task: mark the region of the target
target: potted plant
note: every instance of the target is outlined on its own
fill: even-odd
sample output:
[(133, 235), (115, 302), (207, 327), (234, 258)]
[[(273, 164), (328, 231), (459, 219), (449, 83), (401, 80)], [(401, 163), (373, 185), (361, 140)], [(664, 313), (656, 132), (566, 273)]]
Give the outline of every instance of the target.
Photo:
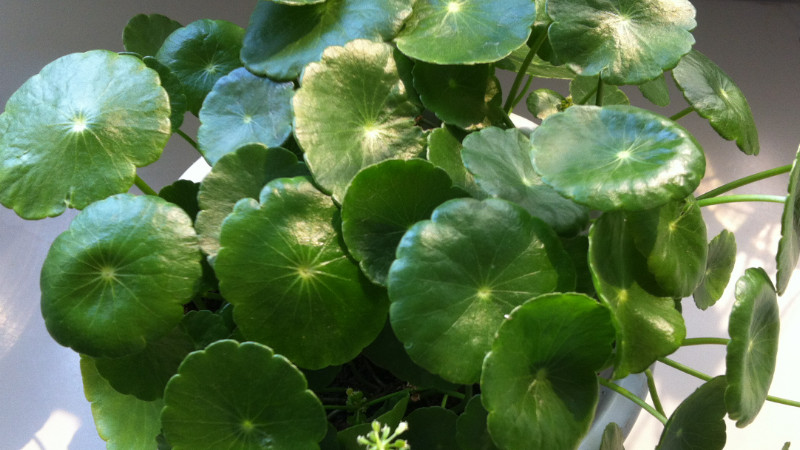
[[(723, 448), (726, 415), (747, 426), (766, 400), (799, 403), (767, 396), (777, 350), (778, 300), (800, 255), (797, 190), (800, 170), (792, 164), (736, 180), (706, 193), (695, 194), (706, 168), (703, 149), (677, 119), (695, 111), (747, 155), (760, 151), (752, 114), (740, 90), (712, 61), (692, 48), (695, 10), (687, 0), (609, 1), (602, 5), (584, 0), (424, 1), (265, 0), (258, 2), (247, 29), (211, 18), (182, 25), (158, 14), (135, 16), (124, 30), (125, 54), (99, 50), (60, 57), (23, 85), (10, 99), (0, 119), (0, 202), (27, 220), (55, 216), (70, 208), (83, 210), (53, 244), (41, 272), (42, 314), (52, 338), (80, 353), (85, 388), (101, 436), (118, 448), (405, 448), (577, 448), (594, 420), (600, 385), (630, 399), (665, 424), (659, 448)], [(692, 296), (699, 309), (712, 307), (728, 283), (737, 251), (732, 233), (724, 232), (709, 241), (700, 207), (740, 200), (781, 202), (784, 206), (775, 284), (764, 270), (752, 267), (737, 281), (728, 339), (687, 339), (681, 299)], [(612, 381), (643, 372), (657, 360), (709, 379), (668, 417), (651, 385), (652, 406)], [(173, 133), (192, 143), (212, 168), (200, 183), (180, 180), (156, 194), (135, 171), (156, 161)], [(667, 357), (682, 346), (703, 343), (727, 345), (726, 374), (711, 378), (674, 363)], [(634, 85), (657, 106), (669, 101), (664, 73), (670, 71), (689, 106), (671, 119), (631, 105), (619, 86)], [(721, 195), (744, 184), (791, 171), (787, 197)], [(528, 135), (517, 128), (508, 113), (522, 100), (542, 123)], [(530, 87), (539, 78), (570, 79), (568, 95)], [(179, 128), (186, 111), (199, 116), (201, 126), (194, 139)], [(602, 449), (622, 448), (620, 430), (612, 424), (603, 435)], [(508, 92), (502, 92), (496, 70), (518, 73)], [(125, 194), (134, 183), (145, 195)]]

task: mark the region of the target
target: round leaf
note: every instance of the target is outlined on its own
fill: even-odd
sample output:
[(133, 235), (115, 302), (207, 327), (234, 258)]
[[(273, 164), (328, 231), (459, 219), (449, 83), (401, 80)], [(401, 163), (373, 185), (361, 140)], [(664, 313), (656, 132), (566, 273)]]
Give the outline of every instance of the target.
[(451, 450), (459, 447), (455, 438), (457, 417), (455, 413), (442, 407), (423, 407), (415, 410), (407, 416), (408, 430), (400, 438), (406, 440), (411, 448), (418, 449), (443, 450)]
[(737, 427), (744, 427), (754, 420), (766, 399), (775, 369), (777, 355), (780, 326), (780, 313), (774, 288), (767, 274), (761, 269), (750, 268), (737, 282), (735, 293), (736, 300), (730, 315), (728, 330), (731, 339), (727, 347), (726, 366), (726, 374), (728, 386), (725, 392), (725, 402), (730, 418), (737, 421)]
[(456, 437), (460, 450), (498, 450), (488, 432), (487, 425), (487, 419), (488, 413), (481, 404), (481, 399), (480, 395), (476, 395), (469, 400), (464, 411), (458, 418), (457, 423)]
[(123, 31), (123, 44), (126, 51), (137, 53), (143, 56), (152, 56), (156, 55), (166, 38), (174, 31), (182, 27), (180, 23), (165, 16), (160, 14), (139, 14), (130, 19)]
[(350, 253), (358, 262), (369, 279), (378, 284), (385, 285), (389, 268), (395, 257), (395, 251), (404, 233), (418, 221), (428, 219), (435, 208), (447, 200), (464, 196), (460, 190), (452, 188), (452, 183), (445, 172), (425, 160), (416, 159), (408, 161), (388, 160), (366, 168), (359, 172), (348, 187), (342, 203), (342, 236)]
[(662, 433), (657, 450), (720, 450), (724, 448), (726, 441), (725, 409), (723, 395), (726, 388), (726, 378), (721, 376), (713, 379), (704, 384), (682, 402), (671, 416)]
[(215, 263), (221, 293), (234, 307), (234, 319), (245, 337), (270, 345), (302, 368), (317, 369), (350, 361), (378, 335), (386, 320), (387, 303), (380, 292), (362, 277), (358, 268), (347, 256), (339, 241), (337, 230), (338, 210), (330, 198), (319, 192), (305, 177), (273, 180), (261, 192), (261, 205), (249, 199), (241, 200), (223, 224), (220, 236), (221, 247)]
[(505, 314), (528, 299), (544, 293), (574, 289), (575, 271), (556, 236), (548, 226), (514, 204), (498, 199), (479, 201), (471, 199), (456, 199), (445, 203), (434, 211), (431, 220), (417, 223), (404, 236), (397, 250), (397, 259), (389, 270), (388, 287), (391, 303), (390, 320), (396, 335), (417, 364), (451, 382), (470, 385), (479, 379), (483, 359)]
[(550, 42), (558, 58), (578, 74), (588, 76), (601, 75), (605, 82), (616, 85), (629, 84), (639, 84), (660, 76), (663, 71), (675, 67), (681, 57), (690, 51), (695, 40), (689, 31), (695, 28), (695, 9), (688, 0), (611, 0), (600, 2), (592, 0), (547, 0), (547, 13), (554, 20), (548, 31)]
[(706, 269), (703, 281), (693, 293), (694, 301), (698, 308), (704, 310), (713, 305), (721, 298), (725, 289), (729, 282), (736, 260), (736, 245), (735, 236), (727, 230), (724, 230), (709, 243)]
[(502, 0), (491, 2), (479, 0), (425, 0), (416, 2), (414, 9), (404, 28), (395, 39), (398, 49), (412, 58), (436, 64), (465, 64), (486, 63), (500, 60), (525, 43), (531, 31), (531, 27), (536, 19), (536, 10), (534, 2), (527, 0)]
[(98, 50), (85, 53), (67, 55), (49, 64), (17, 90), (7, 102), (5, 111), (0, 117), (0, 202), (24, 218), (33, 219), (59, 215), (68, 207), (82, 209), (92, 202), (127, 190), (133, 185), (136, 167), (148, 165), (158, 159), (171, 133), (169, 100), (155, 72), (149, 69), (136, 57)]
[(781, 235), (776, 256), (777, 269), (776, 282), (777, 291), (780, 296), (785, 292), (792, 274), (800, 257), (800, 148), (799, 148), (791, 170), (788, 187), (788, 195), (785, 202), (781, 222)]
[(515, 309), (501, 326), (490, 352), (486, 357), (481, 381), (482, 401), (488, 412), (488, 429), (495, 442), (502, 448), (527, 448), (548, 449), (575, 448), (589, 428), (597, 405), (599, 385), (595, 374), (610, 356), (614, 339), (614, 331), (608, 309), (583, 294), (552, 294), (538, 297)]
[(463, 189), (475, 198), (482, 199), (487, 195), (476, 183), (473, 176), (466, 170), (461, 156), (462, 148), (461, 142), (454, 135), (451, 129), (443, 127), (431, 131), (428, 135), (427, 160), (446, 171), (454, 185)]
[(219, 232), (223, 221), (232, 210), (237, 201), (244, 198), (257, 199), (264, 185), (275, 178), (299, 176), (307, 173), (305, 165), (299, 162), (294, 154), (281, 148), (267, 148), (260, 144), (245, 145), (232, 153), (224, 156), (213, 166), (210, 173), (205, 177), (197, 195), (200, 211), (197, 216), (196, 228), (200, 237), (200, 247), (213, 261), (219, 248)]
[(469, 135), (463, 141), (462, 159), (466, 167), (483, 190), (491, 195), (514, 202), (526, 209), (530, 213), (544, 221), (560, 234), (573, 234), (585, 227), (588, 221), (588, 209), (562, 196), (543, 182), (532, 166), (529, 152), (530, 142), (522, 132), (515, 128), (507, 130), (491, 127)]
[(548, 117), (531, 136), (534, 167), (544, 181), (563, 195), (592, 208), (606, 211), (615, 209), (638, 210), (653, 208), (674, 200), (683, 199), (694, 191), (705, 173), (705, 156), (699, 145), (689, 133), (676, 123), (648, 111), (630, 106), (611, 106), (600, 108), (592, 106), (573, 106), (562, 113)]
[(238, 68), (218, 80), (204, 102), (199, 114), (201, 124), (198, 131), (198, 144), (203, 155), (212, 166), (223, 156), (246, 144), (261, 143), (268, 147), (276, 147), (282, 144), (292, 132), (292, 110), (293, 84), (289, 82), (279, 83), (253, 75), (246, 68)]
[(156, 55), (157, 59), (169, 68), (181, 81), (184, 87), (189, 111), (197, 115), (204, 99), (219, 79), (234, 69), (242, 65), (239, 58), (244, 32), (242, 28), (227, 21), (204, 19), (193, 22), (169, 35)]
[[(488, 121), (491, 107), (500, 108), (499, 88), (493, 83), (493, 67), (487, 64), (483, 64), (467, 66), (459, 65), (444, 66), (420, 62), (415, 62), (413, 70), (414, 85), (424, 106), (435, 113), (438, 118), (447, 123), (466, 129), (476, 127)], [(496, 98), (495, 104), (489, 105)]]
[(340, 201), (349, 182), (361, 168), (386, 159), (410, 159), (424, 150), (423, 130), (413, 125), (419, 110), (409, 96), (399, 76), (390, 45), (357, 39), (343, 47), (326, 48), (321, 63), (311, 63), (305, 70), (301, 86), (294, 98), (295, 122), (295, 137), (305, 152), (305, 159), (318, 184), (331, 192), (336, 200)]
[(269, 448), (316, 449), (327, 432), (325, 412), (316, 396), (308, 389), (302, 373), (281, 355), (275, 355), (270, 348), (253, 342), (240, 343), (230, 340), (223, 340), (212, 344), (204, 350), (191, 353), (181, 365), (176, 376), (171, 379), (166, 389), (164, 399), (165, 406), (161, 416), (164, 434), (175, 450), (234, 448), (245, 450)]
[(74, 219), (69, 228), (54, 241), (43, 264), (40, 283), (42, 292), (41, 309), (48, 330), (56, 341), (80, 353), (100, 357), (120, 357), (143, 350), (148, 343), (165, 335), (177, 325), (183, 315), (183, 304), (191, 299), (201, 276), (200, 254), (191, 220), (182, 209), (157, 197), (120, 194), (92, 204)]
[(341, 46), (355, 39), (367, 39), (377, 41), (388, 41), (395, 35), (411, 12), (412, 0), (385, 0), (378, 2), (371, 0), (327, 0), (323, 3), (303, 5), (290, 5), (279, 2), (260, 0), (257, 5), (248, 25), (241, 56), (246, 67), (254, 73), (266, 75), (275, 79), (288, 80), (297, 78), (307, 63), (319, 60), (326, 48), (332, 46)]
[(673, 71), (673, 77), (687, 101), (698, 114), (707, 119), (720, 136), (728, 140), (735, 140), (742, 152), (749, 155), (757, 155), (760, 149), (757, 130), (749, 104), (738, 86), (714, 63), (700, 52), (693, 50), (683, 58)]
[(543, 119), (564, 109), (565, 99), (562, 95), (555, 91), (548, 89), (536, 89), (527, 98), (526, 105), (530, 113), (539, 119)]

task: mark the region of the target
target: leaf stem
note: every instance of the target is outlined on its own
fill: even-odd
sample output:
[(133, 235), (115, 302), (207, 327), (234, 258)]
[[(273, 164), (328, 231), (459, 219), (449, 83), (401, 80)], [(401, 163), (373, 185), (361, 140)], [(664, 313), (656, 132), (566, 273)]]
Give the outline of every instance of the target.
[(518, 95), (518, 91), (528, 68), (539, 49), (547, 37), (547, 33), (541, 33), (534, 43), (530, 48), (528, 53), (518, 71), (503, 108), (506, 113), (510, 113), (513, 108), (514, 104), (513, 104)]
[(578, 101), (573, 103), (578, 105), (582, 105), (586, 104), (591, 97), (591, 96), (596, 94), (597, 92), (597, 88), (594, 88), (589, 91), (585, 96)]
[(652, 370), (648, 368), (644, 371), (647, 378), (648, 387), (652, 401), (656, 410), (664, 416), (666, 416), (664, 409), (659, 397), (653, 375)]
[(743, 202), (761, 202), (784, 203), (786, 200), (786, 196), (767, 195), (757, 194), (739, 194), (737, 195), (731, 195), (709, 198), (707, 198), (697, 201), (698, 207), (702, 207), (726, 203)]
[(726, 345), (730, 342), (730, 339), (724, 338), (720, 338), (707, 337), (703, 338), (688, 338), (684, 339), (681, 345), (684, 346), (703, 345), (707, 344)]
[(764, 171), (744, 177), (718, 187), (697, 197), (697, 200), (701, 200), (717, 196), (721, 194), (742, 186), (774, 176), (780, 175), (791, 171), (792, 165), (789, 164)]
[(609, 389), (617, 393), (630, 400), (658, 419), (662, 424), (666, 425), (668, 419), (662, 414), (643, 400), (628, 390), (604, 378), (598, 376), (599, 383)]
[(602, 76), (598, 76), (598, 83), (596, 93), (596, 100), (595, 102), (596, 106), (600, 107), (603, 105), (604, 89), (604, 84), (602, 78)]
[(175, 132), (185, 140), (200, 153), (202, 154), (196, 141), (191, 138), (191, 137), (181, 130), (179, 129), (175, 130)]
[(149, 186), (144, 180), (140, 178), (138, 174), (135, 177), (134, 184), (146, 195), (158, 196), (158, 193)]
[(673, 121), (676, 121), (684, 117), (694, 111), (694, 110), (695, 109), (690, 106), (683, 110), (670, 117), (669, 119)]
[(533, 80), (533, 77), (529, 75), (526, 81), (525, 85), (520, 92), (518, 96), (514, 101), (511, 109), (513, 110), (519, 103), (523, 99), (525, 95), (528, 91)]
[(399, 395), (401, 395), (405, 393), (410, 392), (410, 389), (405, 389), (403, 390), (397, 391), (383, 396), (369, 401), (363, 406), (372, 406)]

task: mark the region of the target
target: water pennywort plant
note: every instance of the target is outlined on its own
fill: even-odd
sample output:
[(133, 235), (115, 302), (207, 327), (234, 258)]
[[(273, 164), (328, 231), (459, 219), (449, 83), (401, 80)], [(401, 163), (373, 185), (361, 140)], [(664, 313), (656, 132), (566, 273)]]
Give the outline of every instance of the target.
[[(694, 111), (748, 156), (760, 151), (750, 106), (732, 80), (709, 58), (692, 49), (696, 9), (687, 1), (477, 0), (261, 0), (246, 28), (210, 18), (183, 25), (157, 14), (135, 16), (123, 32), (124, 54), (100, 50), (60, 57), (19, 88), (0, 117), (0, 202), (27, 220), (55, 216), (70, 208), (83, 210), (53, 244), (41, 271), (42, 313), (52, 338), (80, 353), (85, 388), (100, 435), (116, 448), (212, 448), (347, 449), (384, 445), (460, 449), (566, 449), (578, 447), (594, 419), (601, 384), (630, 399), (665, 424), (659, 448), (723, 448), (726, 415), (746, 427), (768, 399), (799, 407), (798, 402), (769, 396), (779, 330), (778, 303), (800, 254), (797, 162), (695, 194), (707, 165), (703, 148), (677, 120)], [(784, 204), (775, 283), (764, 269), (750, 268), (737, 281), (728, 339), (688, 338), (680, 300), (691, 296), (699, 309), (712, 308), (729, 282), (736, 257), (735, 237), (726, 230), (709, 241), (700, 208), (733, 201), (770, 201)], [(648, 370), (657, 360), (708, 381), (669, 415), (660, 405), (655, 384), (650, 383), (652, 406), (612, 382)], [(201, 183), (180, 180), (156, 194), (135, 171), (156, 161), (173, 133), (189, 141), (212, 167)], [(668, 359), (679, 347), (719, 343), (727, 347), (726, 374), (712, 377)], [(622, 86), (635, 86), (656, 106), (670, 102), (666, 74), (672, 75), (688, 106), (672, 118), (630, 105)], [(788, 195), (724, 196), (730, 189), (790, 171)], [(508, 114), (522, 100), (541, 122), (532, 132), (517, 129)], [(536, 88), (537, 79), (569, 79), (569, 93)], [(180, 128), (185, 112), (198, 115), (201, 125), (194, 138)], [(621, 436), (612, 424), (601, 448), (620, 448)], [(498, 69), (517, 72), (507, 93), (496, 76)], [(126, 194), (134, 184), (146, 195)]]

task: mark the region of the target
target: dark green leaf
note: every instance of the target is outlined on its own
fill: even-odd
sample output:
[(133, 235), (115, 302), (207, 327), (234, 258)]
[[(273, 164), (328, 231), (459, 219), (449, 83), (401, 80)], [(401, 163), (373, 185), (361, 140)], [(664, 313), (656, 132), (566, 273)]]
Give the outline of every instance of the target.
[(198, 350), (202, 349), (216, 341), (228, 338), (231, 334), (231, 330), (225, 322), (225, 318), (219, 313), (213, 313), (207, 310), (201, 310), (199, 311), (189, 311), (184, 317), (179, 325), (182, 330), (189, 338), (194, 346), (194, 350)]
[(639, 85), (638, 87), (643, 96), (648, 100), (658, 106), (665, 107), (670, 104), (669, 90), (666, 83), (665, 77), (663, 74), (658, 77)]
[(497, 448), (492, 440), (487, 428), (487, 419), (488, 413), (482, 405), (480, 395), (476, 395), (470, 399), (464, 411), (458, 418), (456, 425), (456, 439), (461, 450), (497, 450)]
[(576, 292), (582, 293), (592, 297), (596, 296), (595, 288), (593, 284), (591, 271), (589, 267), (588, 258), (589, 240), (587, 236), (583, 235), (579, 235), (574, 237), (561, 239), (562, 245), (573, 262), (576, 270)]
[[(598, 84), (599, 76), (576, 76), (570, 83), (570, 94), (575, 104), (596, 105), (597, 101)], [(625, 93), (617, 87), (612, 85), (603, 84), (603, 95), (601, 105), (629, 105), (630, 101)]]
[(726, 381), (724, 376), (719, 376), (704, 384), (682, 402), (671, 416), (661, 436), (657, 450), (720, 450), (724, 448), (726, 441), (726, 426), (724, 421), (725, 411), (725, 403), (723, 397), (726, 387)]
[(163, 188), (158, 192), (160, 197), (182, 208), (190, 217), (194, 221), (197, 215), (199, 209), (197, 197), (200, 184), (187, 180), (177, 180), (177, 181)]
[(134, 52), (144, 56), (155, 56), (168, 36), (174, 31), (183, 26), (180, 23), (165, 16), (160, 14), (138, 14), (132, 18), (124, 28), (122, 37), (125, 50), (130, 52)]
[(709, 243), (707, 263), (705, 274), (702, 282), (698, 287), (693, 294), (694, 300), (698, 308), (704, 310), (713, 305), (721, 298), (724, 291), (729, 282), (736, 260), (736, 245), (735, 236), (727, 230), (724, 230)]
[[(370, 423), (363, 423), (338, 432), (337, 439), (339, 445), (342, 450), (364, 450), (362, 446), (357, 443), (357, 437), (360, 435), (365, 435), (370, 432), (372, 428)], [(409, 403), (409, 396), (405, 395), (385, 413), (375, 418), (376, 421), (380, 422), (382, 426), (387, 426), (394, 430), (404, 417)]]
[(166, 66), (160, 62), (155, 57), (149, 56), (145, 56), (142, 61), (150, 68), (154, 70), (158, 73), (161, 83), (168, 95), (170, 104), (170, 115), (171, 129), (174, 131), (180, 128), (184, 120), (184, 116), (187, 110), (187, 100), (183, 85), (176, 75)]
[(776, 256), (777, 271), (776, 280), (777, 293), (781, 295), (785, 292), (792, 274), (800, 257), (800, 147), (795, 157), (789, 178), (788, 193), (783, 210), (781, 222), (781, 235)]
[[(544, 60), (538, 56), (535, 56), (525, 73), (534, 77), (552, 79), (564, 79), (571, 80), (577, 75), (566, 66), (556, 65)], [(506, 58), (496, 63), (498, 68), (514, 72), (518, 72), (521, 67), (524, 60), (531, 49), (526, 45), (515, 50)], [(537, 1), (537, 6), (542, 3)]]
[(414, 449), (449, 450), (459, 448), (455, 438), (457, 417), (452, 411), (439, 407), (424, 407), (415, 410), (407, 416), (408, 430), (401, 437), (407, 441), (410, 447)]
[(467, 66), (461, 65), (439, 65), (420, 62), (415, 63), (413, 71), (414, 81), (414, 86), (424, 106), (435, 113), (438, 118), (444, 122), (466, 129), (476, 128), (489, 122), (490, 108), (499, 108), (499, 105), (490, 105), (493, 99), (498, 99), (495, 103), (499, 103), (499, 87), (495, 85), (492, 66), (488, 64), (480, 64)]
[(481, 199), (486, 197), (487, 195), (476, 183), (472, 174), (468, 172), (464, 166), (461, 155), (462, 149), (461, 143), (446, 126), (435, 130), (428, 134), (427, 159), (434, 164), (447, 172), (454, 185), (463, 189), (475, 198)]

